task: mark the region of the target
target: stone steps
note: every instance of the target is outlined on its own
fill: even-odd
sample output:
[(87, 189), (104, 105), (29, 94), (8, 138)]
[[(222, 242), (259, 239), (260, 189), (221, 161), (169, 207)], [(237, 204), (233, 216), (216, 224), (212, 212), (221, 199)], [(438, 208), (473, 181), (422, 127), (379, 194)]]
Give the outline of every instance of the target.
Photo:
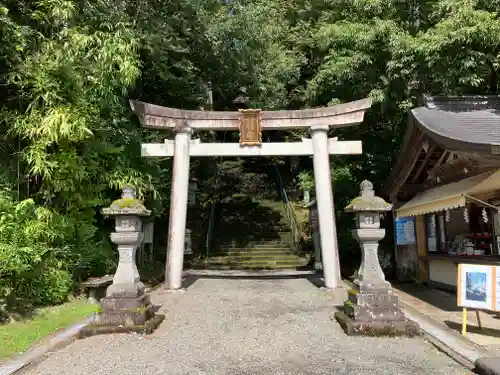
[[(308, 263), (308, 259), (298, 257), (294, 251), (291, 232), (282, 202), (258, 200), (251, 203), (248, 211), (254, 213), (264, 212), (262, 218), (257, 214), (239, 223), (233, 220), (238, 216), (236, 211), (231, 211), (232, 207), (228, 206), (225, 211), (227, 216), (220, 222), (214, 235), (214, 246), (208, 259), (201, 259), (198, 264), (208, 269), (221, 269), (225, 270), (236, 269), (293, 269), (304, 266)], [(241, 213), (246, 212), (244, 207), (234, 207)], [(256, 204), (262, 208), (256, 208)], [(244, 214), (239, 215), (244, 218)]]
[(282, 259), (287, 260), (298, 256), (290, 252), (256, 252), (250, 252), (232, 251), (234, 252), (222, 253), (220, 255), (214, 254), (214, 257), (220, 256), (221, 257), (231, 258), (245, 260), (254, 260), (252, 259), (259, 260), (267, 259), (274, 260), (280, 260)]
[(273, 248), (275, 249), (269, 248), (264, 248), (260, 249), (220, 249), (218, 254), (225, 255), (233, 255), (246, 256), (261, 257), (265, 256), (274, 257), (282, 255), (282, 256), (297, 255), (289, 248)]
[(273, 260), (264, 258), (260, 260), (255, 259), (247, 260), (235, 259), (224, 257), (223, 259), (211, 258), (206, 261), (199, 262), (200, 265), (204, 265), (208, 268), (210, 267), (224, 269), (246, 269), (250, 268), (257, 269), (273, 269), (277, 268), (284, 269), (291, 269), (305, 266), (308, 262), (307, 259), (289, 259)]
[(274, 264), (270, 263), (270, 264), (243, 265), (239, 264), (235, 265), (224, 265), (214, 264), (203, 265), (203, 269), (214, 270), (226, 271), (239, 270), (293, 270), (304, 266), (302, 265), (284, 265)]
[(282, 241), (278, 241), (272, 242), (268, 241), (264, 242), (253, 242), (255, 241), (243, 244), (231, 243), (227, 243), (219, 245), (218, 248), (223, 249), (240, 249), (244, 250), (255, 249), (291, 249), (290, 244)]
[(291, 232), (283, 229), (277, 230), (272, 230), (268, 229), (262, 230), (254, 229), (250, 229), (244, 232), (243, 231), (239, 232), (231, 231), (233, 232), (223, 232), (219, 234), (219, 238), (224, 239), (253, 237), (258, 236), (261, 238), (268, 239), (283, 238), (287, 238), (291, 236)]

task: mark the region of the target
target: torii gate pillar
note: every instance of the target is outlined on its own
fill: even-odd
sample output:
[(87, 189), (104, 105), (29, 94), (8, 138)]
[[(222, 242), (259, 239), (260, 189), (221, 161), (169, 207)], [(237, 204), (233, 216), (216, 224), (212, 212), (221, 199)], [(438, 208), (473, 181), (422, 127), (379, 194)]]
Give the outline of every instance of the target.
[(185, 234), (186, 226), (189, 183), (190, 157), (189, 151), (192, 129), (187, 126), (178, 126), (176, 128), (172, 183), (171, 194), (170, 218), (169, 222), (167, 256), (167, 266), (165, 270), (165, 279), (170, 290), (180, 289), (182, 285), (182, 276), (184, 257)]
[(321, 243), (321, 252), (325, 287), (330, 289), (339, 288), (341, 280), (337, 234), (332, 186), (327, 134), (328, 130), (328, 126), (319, 125), (311, 127), (311, 135), (313, 146), (313, 162), (317, 205)]

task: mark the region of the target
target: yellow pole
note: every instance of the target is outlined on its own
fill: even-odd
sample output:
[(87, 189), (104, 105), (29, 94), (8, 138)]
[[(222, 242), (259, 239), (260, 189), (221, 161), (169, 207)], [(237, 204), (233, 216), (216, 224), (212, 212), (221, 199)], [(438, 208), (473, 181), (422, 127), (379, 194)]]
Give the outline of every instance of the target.
[(467, 327), (467, 310), (464, 306), (462, 314), (462, 335), (464, 336), (466, 335)]

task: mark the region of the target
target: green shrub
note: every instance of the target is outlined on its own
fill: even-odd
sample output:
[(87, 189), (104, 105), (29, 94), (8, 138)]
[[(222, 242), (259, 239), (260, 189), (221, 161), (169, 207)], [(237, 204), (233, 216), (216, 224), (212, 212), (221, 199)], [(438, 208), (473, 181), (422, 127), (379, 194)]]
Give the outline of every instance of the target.
[(22, 313), (37, 306), (64, 302), (71, 293), (77, 280), (91, 276), (104, 274), (113, 266), (111, 248), (105, 242), (96, 243), (96, 230), (93, 226), (65, 215), (60, 214), (49, 208), (37, 205), (31, 198), (17, 203), (4, 192), (0, 191), (0, 320), (6, 318), (10, 312)]

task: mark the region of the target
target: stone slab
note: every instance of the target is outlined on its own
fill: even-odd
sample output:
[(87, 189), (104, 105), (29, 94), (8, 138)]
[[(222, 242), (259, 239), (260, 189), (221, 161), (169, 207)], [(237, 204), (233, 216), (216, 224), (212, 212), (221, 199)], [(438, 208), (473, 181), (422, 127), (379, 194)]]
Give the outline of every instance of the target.
[(100, 325), (123, 325), (127, 326), (132, 325), (141, 325), (145, 323), (151, 316), (149, 309), (144, 309), (146, 310), (135, 312), (128, 311), (114, 312), (103, 312), (96, 315), (95, 322)]
[(357, 286), (360, 292), (363, 293), (386, 293), (391, 292), (392, 289), (390, 283), (389, 283), (385, 281), (376, 281), (372, 282), (368, 281), (360, 281), (359, 285)]
[(77, 337), (81, 339), (84, 338), (102, 334), (125, 333), (136, 333), (151, 334), (162, 322), (165, 318), (165, 315), (161, 314), (156, 314), (144, 323), (145, 324), (124, 326), (118, 325), (94, 324), (88, 325), (80, 330)]
[(406, 319), (404, 313), (399, 308), (385, 307), (359, 306), (355, 305), (345, 305), (345, 313), (357, 321), (367, 322), (378, 321), (405, 321)]
[(500, 375), (500, 358), (486, 357), (485, 358), (481, 358), (476, 361), (474, 371), (479, 374), (484, 375)]
[(93, 278), (90, 278), (79, 285), (84, 288), (94, 288), (105, 287), (113, 283), (113, 276), (111, 275), (107, 275), (105, 276)]
[(391, 293), (384, 293), (380, 294), (372, 293), (358, 293), (354, 294), (349, 292), (349, 300), (354, 303), (360, 306), (386, 307), (398, 308), (399, 300), (397, 296)]
[(153, 307), (147, 294), (142, 296), (137, 298), (111, 298), (107, 297), (102, 299), (100, 303), (102, 311), (96, 315), (95, 322), (100, 325), (123, 325), (127, 326), (132, 325), (143, 325), (153, 315), (152, 311)]
[(362, 322), (356, 321), (351, 318), (342, 311), (335, 312), (335, 318), (340, 325), (349, 336), (373, 336), (378, 337), (378, 336), (401, 337), (413, 337), (421, 335), (420, 327), (416, 323), (407, 320), (403, 321), (384, 321)]
[(133, 298), (122, 298), (106, 297), (101, 299), (100, 304), (103, 311), (114, 311), (131, 310), (136, 310), (145, 306), (150, 305), (150, 299), (149, 295), (145, 294), (141, 296)]
[(117, 284), (113, 283), (108, 287), (106, 292), (106, 296), (112, 298), (132, 298), (141, 297), (145, 292), (145, 286), (141, 281), (136, 283), (126, 284)]

